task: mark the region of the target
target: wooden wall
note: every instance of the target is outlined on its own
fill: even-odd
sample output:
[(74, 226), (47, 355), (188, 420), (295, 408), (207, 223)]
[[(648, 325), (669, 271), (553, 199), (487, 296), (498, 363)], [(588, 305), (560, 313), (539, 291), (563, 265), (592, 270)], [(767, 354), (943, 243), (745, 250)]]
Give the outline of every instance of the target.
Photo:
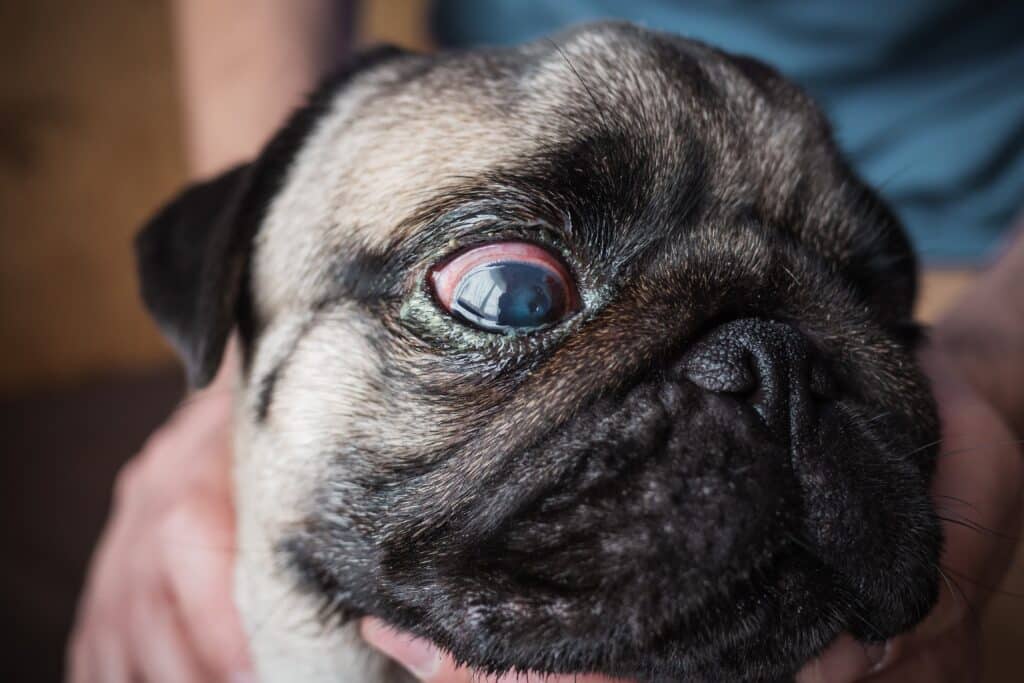
[[(166, 0), (36, 0), (0, 3), (0, 348), (0, 396), (77, 381), (91, 376), (171, 362), (171, 354), (139, 305), (130, 242), (140, 223), (188, 178), (181, 141), (180, 107), (175, 79), (169, 4)], [(364, 4), (359, 31), (362, 43), (383, 40), (424, 47), (423, 1), (380, 0)]]
[(166, 4), (155, 0), (91, 0), (87, 2), (37, 0), (0, 3), (0, 232), (0, 393), (73, 380), (108, 369), (138, 367), (167, 359), (167, 352), (138, 305), (129, 241), (138, 223), (185, 178)]

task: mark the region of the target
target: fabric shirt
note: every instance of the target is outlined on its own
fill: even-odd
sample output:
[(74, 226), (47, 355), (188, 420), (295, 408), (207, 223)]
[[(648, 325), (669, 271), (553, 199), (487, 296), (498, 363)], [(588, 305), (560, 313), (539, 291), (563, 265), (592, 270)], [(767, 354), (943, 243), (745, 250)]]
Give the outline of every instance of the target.
[(825, 109), (833, 124), (837, 141), (862, 176), (889, 201), (905, 223), (925, 263), (971, 263), (988, 257), (1024, 206), (1024, 0), (973, 2), (952, 0), (576, 0), (436, 0), (433, 27), (443, 46), (462, 46), (517, 43), (550, 34), (578, 22), (611, 18), (626, 19), (650, 28), (673, 32), (769, 62), (807, 89)]

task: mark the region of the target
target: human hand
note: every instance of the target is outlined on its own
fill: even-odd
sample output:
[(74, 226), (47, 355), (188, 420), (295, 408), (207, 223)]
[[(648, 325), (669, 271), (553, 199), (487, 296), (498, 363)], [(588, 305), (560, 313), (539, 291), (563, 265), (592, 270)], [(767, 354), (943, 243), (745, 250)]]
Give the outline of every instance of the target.
[(611, 678), (595, 675), (545, 676), (529, 674), (509, 674), (499, 677), (485, 677), (469, 669), (457, 666), (451, 657), (441, 652), (430, 643), (396, 631), (375, 618), (366, 618), (361, 625), (362, 636), (369, 644), (398, 662), (423, 683), (616, 683)]
[(96, 683), (247, 680), (249, 666), (246, 642), (232, 596), (234, 525), (230, 480), (231, 393), (222, 388), (212, 388), (193, 397), (146, 444), (140, 453), (124, 467), (116, 482), (112, 513), (94, 557), (68, 652), (68, 680), (74, 683)]
[(978, 680), (980, 668), (980, 612), (993, 589), (998, 587), (1014, 554), (1021, 513), (1021, 491), (1024, 479), (1020, 441), (976, 384), (967, 380), (955, 358), (935, 346), (922, 353), (921, 362), (932, 383), (941, 418), (943, 435), (932, 491), (937, 512), (943, 520), (945, 547), (940, 566), (943, 576), (938, 603), (928, 618), (912, 632), (894, 639), (882, 647), (867, 648), (845, 635), (801, 671), (797, 683), (842, 683), (864, 680), (874, 683), (959, 683)]

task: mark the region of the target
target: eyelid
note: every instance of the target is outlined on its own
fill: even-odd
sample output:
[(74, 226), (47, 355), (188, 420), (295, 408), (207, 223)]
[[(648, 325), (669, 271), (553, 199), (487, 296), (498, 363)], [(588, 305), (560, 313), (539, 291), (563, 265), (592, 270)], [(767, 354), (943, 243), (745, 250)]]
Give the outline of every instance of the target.
[[(498, 242), (472, 248), (440, 263), (431, 270), (430, 278), (435, 294), (442, 305), (449, 310), (455, 290), (462, 278), (479, 266), (490, 263), (514, 262), (537, 263), (555, 272), (567, 286), (573, 297), (577, 296), (573, 279), (561, 261), (547, 249), (528, 242)], [(576, 306), (575, 298), (569, 302), (571, 309)]]

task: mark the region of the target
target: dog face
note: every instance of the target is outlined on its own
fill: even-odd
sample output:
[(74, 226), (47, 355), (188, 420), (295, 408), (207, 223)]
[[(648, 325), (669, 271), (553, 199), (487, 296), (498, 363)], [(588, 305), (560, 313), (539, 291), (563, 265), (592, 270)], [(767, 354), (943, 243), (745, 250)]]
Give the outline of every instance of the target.
[(233, 326), (244, 343), (240, 459), (246, 510), (295, 587), (322, 598), (325, 619), (372, 614), (441, 644), (461, 660), (486, 670), (597, 671), (649, 680), (775, 680), (786, 677), (845, 628), (866, 641), (887, 638), (915, 624), (935, 601), (940, 531), (927, 494), (938, 428), (932, 399), (913, 357), (914, 260), (897, 220), (840, 159), (822, 117), (805, 95), (766, 66), (692, 42), (627, 26), (603, 23), (514, 49), (431, 56), (379, 53), (327, 85), (253, 163), (190, 191), (154, 220), (139, 239), (144, 295), (200, 384), (209, 380)]

